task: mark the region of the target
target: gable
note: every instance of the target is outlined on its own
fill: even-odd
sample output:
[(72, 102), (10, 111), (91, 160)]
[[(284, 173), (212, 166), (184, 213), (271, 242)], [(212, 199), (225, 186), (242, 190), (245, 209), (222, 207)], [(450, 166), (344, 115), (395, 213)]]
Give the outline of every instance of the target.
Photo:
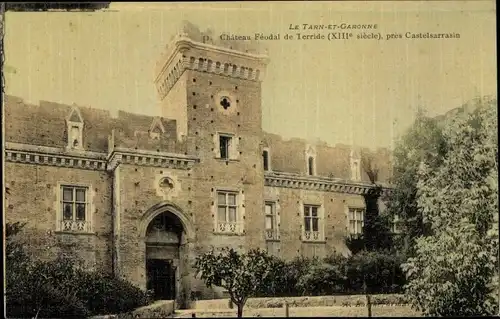
[(81, 123), (82, 121), (81, 117), (80, 116), (76, 110), (74, 110), (76, 109), (72, 110), (71, 116), (69, 117), (69, 121), (72, 122)]

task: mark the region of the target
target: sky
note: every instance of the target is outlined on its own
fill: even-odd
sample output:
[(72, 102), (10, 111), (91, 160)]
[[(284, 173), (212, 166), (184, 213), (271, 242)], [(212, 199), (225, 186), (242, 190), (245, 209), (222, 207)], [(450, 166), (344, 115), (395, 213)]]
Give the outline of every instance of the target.
[[(371, 147), (392, 147), (394, 142), (411, 123), (417, 107), (425, 108), (430, 116), (442, 114), (478, 96), (496, 95), (496, 22), (494, 1), (391, 1), (308, 2), (111, 3), (109, 10), (94, 12), (7, 12), (5, 19), (5, 92), (33, 103), (43, 100), (107, 109), (114, 113), (119, 110), (150, 115), (161, 115), (160, 104), (153, 82), (155, 65), (184, 19), (204, 30), (210, 28), (216, 36), (225, 33), (244, 35), (279, 33), (282, 40), (264, 42), (270, 60), (262, 86), (262, 122), (264, 131), (281, 135), (286, 139), (294, 137), (324, 141), (331, 145), (339, 143)], [(285, 34), (297, 34), (289, 29), (290, 24), (342, 24), (376, 24), (384, 40), (283, 40)], [(431, 32), (460, 34), (460, 38), (442, 39), (405, 39), (406, 32), (419, 33)], [(403, 39), (385, 40), (387, 34), (402, 33)], [(303, 31), (312, 34), (320, 33), (327, 35), (328, 31)], [(362, 33), (354, 30), (354, 36)]]

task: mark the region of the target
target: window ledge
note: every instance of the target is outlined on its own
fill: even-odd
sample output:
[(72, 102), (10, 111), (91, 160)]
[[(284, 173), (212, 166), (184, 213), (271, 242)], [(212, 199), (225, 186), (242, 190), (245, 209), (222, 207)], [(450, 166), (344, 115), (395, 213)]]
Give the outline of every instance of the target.
[(322, 244), (326, 244), (326, 240), (302, 240), (302, 243), (307, 243)]
[(214, 235), (218, 235), (235, 236), (244, 236), (245, 234), (246, 233), (238, 232), (226, 232), (216, 231), (218, 232), (213, 232)]
[(92, 236), (92, 235), (96, 236), (97, 234), (96, 232), (92, 232), (78, 231), (64, 231), (58, 230), (53, 233), (57, 234), (61, 234), (76, 235), (83, 235)]
[(266, 242), (279, 242), (282, 241), (278, 238), (266, 238)]
[(240, 159), (226, 159), (218, 157), (215, 157), (216, 160), (220, 162), (240, 162)]

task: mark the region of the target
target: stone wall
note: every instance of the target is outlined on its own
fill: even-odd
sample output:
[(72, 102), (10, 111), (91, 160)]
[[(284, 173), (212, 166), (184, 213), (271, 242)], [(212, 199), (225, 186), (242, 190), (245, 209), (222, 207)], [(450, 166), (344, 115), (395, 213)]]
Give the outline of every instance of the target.
[[(56, 257), (54, 255), (69, 244), (77, 245), (71, 249), (87, 262), (89, 266), (96, 266), (104, 269), (111, 270), (111, 216), (112, 212), (111, 203), (111, 182), (109, 176), (103, 171), (97, 171), (16, 163), (6, 162), (4, 171), (6, 184), (10, 191), (5, 215), (7, 222), (25, 222), (24, 237), (28, 244), (27, 248), (37, 257), (46, 258)], [(91, 198), (90, 215), (92, 226), (91, 232), (81, 233), (61, 232), (57, 231), (57, 213), (61, 210), (59, 200), (60, 185), (65, 183), (84, 185), (88, 186)]]
[[(280, 136), (272, 133), (263, 132), (263, 146), (269, 149), (270, 165), (270, 171), (283, 172), (307, 175), (307, 160), (306, 153), (309, 148), (313, 150), (315, 161), (316, 171), (314, 175), (345, 180), (351, 180), (351, 168), (350, 159), (351, 151), (355, 151), (359, 158), (370, 158), (374, 167), (378, 169), (378, 178), (377, 182), (387, 184), (391, 173), (390, 168), (391, 157), (389, 149), (381, 148), (375, 150), (340, 144), (333, 146), (321, 141), (312, 142), (297, 138), (286, 140)], [(370, 179), (363, 168), (361, 168), (361, 181), (370, 183)]]
[[(348, 207), (365, 207), (363, 198), (359, 195), (297, 189), (270, 187), (265, 187), (264, 199), (267, 201), (274, 201), (279, 204), (277, 213), (279, 213), (279, 228), (280, 250), (278, 256), (287, 259), (292, 259), (298, 256), (315, 257), (313, 256), (323, 257), (331, 254), (334, 252), (347, 253), (347, 248), (345, 245), (344, 238), (347, 234), (347, 211)], [(324, 234), (324, 240), (315, 241), (307, 241), (303, 236), (303, 226), (304, 222), (302, 210), (303, 205), (307, 204), (320, 206), (320, 227)]]

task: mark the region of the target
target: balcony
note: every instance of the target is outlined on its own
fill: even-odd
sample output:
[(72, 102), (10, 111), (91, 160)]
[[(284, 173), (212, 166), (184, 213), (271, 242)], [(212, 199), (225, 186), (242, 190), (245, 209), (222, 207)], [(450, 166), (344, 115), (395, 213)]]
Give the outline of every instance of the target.
[(75, 232), (90, 232), (90, 224), (88, 221), (82, 220), (65, 220), (61, 221), (60, 231)]
[(277, 241), (278, 239), (279, 241), (279, 236), (278, 229), (266, 229), (265, 232), (266, 240), (272, 241), (273, 240)]

